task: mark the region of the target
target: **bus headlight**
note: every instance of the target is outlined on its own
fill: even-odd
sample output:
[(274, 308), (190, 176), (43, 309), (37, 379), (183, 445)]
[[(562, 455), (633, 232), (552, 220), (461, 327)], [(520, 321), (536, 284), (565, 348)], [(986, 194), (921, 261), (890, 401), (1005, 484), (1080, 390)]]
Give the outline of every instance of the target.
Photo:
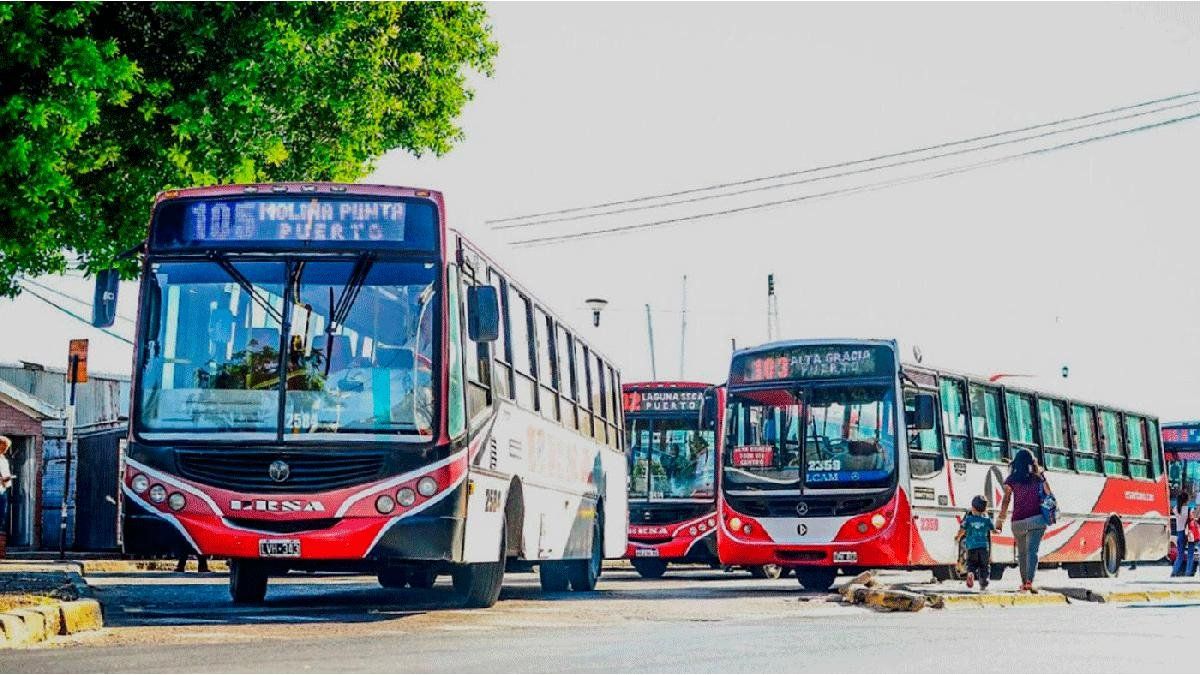
[(697, 529), (695, 526), (691, 526), (688, 531), (689, 535), (694, 536), (697, 534)]
[(144, 474), (136, 474), (131, 481), (132, 489), (138, 493), (144, 493), (149, 486), (149, 480)]
[(404, 507), (412, 506), (416, 498), (415, 492), (410, 488), (402, 488), (397, 493), (397, 500), (400, 505)]
[(886, 518), (881, 514), (876, 514), (872, 517), (871, 522), (877, 529), (881, 529), (886, 523)]
[(713, 518), (709, 518), (707, 522), (708, 527), (711, 528), (715, 527), (717, 521)]
[(868, 532), (868, 526), (866, 522), (860, 522), (857, 526), (857, 530), (860, 534), (864, 534)]
[(154, 484), (149, 491), (149, 496), (152, 501), (157, 504), (163, 503), (167, 497), (167, 490), (160, 484)]
[(737, 517), (732, 517), (728, 522), (730, 530), (735, 532), (741, 529), (742, 521)]
[(425, 476), (418, 481), (417, 486), (417, 492), (424, 497), (429, 497), (435, 494), (439, 488), (437, 482), (433, 477)]
[(176, 492), (169, 495), (168, 502), (168, 506), (174, 511), (181, 511), (186, 505), (186, 499), (184, 495), (178, 492)]
[(742, 531), (744, 534), (749, 535), (752, 531), (752, 526), (748, 523), (743, 526)]
[(392, 512), (395, 507), (395, 502), (392, 497), (386, 494), (383, 494), (378, 496), (374, 506), (380, 514), (385, 514)]

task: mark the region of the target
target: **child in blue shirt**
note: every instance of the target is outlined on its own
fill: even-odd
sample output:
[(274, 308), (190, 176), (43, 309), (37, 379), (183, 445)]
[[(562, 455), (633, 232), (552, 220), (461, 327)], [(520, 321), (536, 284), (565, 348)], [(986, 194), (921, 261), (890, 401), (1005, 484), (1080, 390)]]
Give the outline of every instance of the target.
[(971, 503), (971, 510), (964, 516), (956, 539), (962, 542), (966, 554), (967, 588), (973, 588), (976, 579), (979, 579), (981, 590), (987, 590), (990, 574), (990, 540), (991, 532), (996, 531), (993, 521), (986, 515), (987, 501), (983, 496), (976, 496)]

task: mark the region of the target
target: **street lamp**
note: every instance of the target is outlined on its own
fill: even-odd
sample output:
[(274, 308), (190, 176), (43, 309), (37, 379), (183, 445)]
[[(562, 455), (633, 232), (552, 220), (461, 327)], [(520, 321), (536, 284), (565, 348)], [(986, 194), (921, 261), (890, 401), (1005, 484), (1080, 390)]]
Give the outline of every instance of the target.
[(599, 325), (601, 311), (607, 306), (608, 302), (607, 300), (600, 298), (590, 298), (585, 301), (585, 305), (592, 311), (593, 317), (593, 325), (598, 328)]

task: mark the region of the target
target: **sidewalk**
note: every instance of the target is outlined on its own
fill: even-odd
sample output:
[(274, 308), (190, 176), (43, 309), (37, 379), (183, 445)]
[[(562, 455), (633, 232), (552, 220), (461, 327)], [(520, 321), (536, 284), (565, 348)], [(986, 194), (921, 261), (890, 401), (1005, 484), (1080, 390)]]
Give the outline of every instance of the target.
[(101, 628), (103, 624), (101, 608), (77, 570), (76, 566), (69, 563), (39, 563), (14, 560), (0, 560), (0, 648), (25, 645), (46, 640), (52, 637)]

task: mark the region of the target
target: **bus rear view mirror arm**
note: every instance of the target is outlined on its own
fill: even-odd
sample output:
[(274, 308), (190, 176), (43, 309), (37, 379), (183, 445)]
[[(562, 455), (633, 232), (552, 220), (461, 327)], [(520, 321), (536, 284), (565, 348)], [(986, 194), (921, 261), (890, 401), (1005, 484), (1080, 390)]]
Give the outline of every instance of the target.
[(491, 342), (498, 339), (500, 327), (499, 298), (496, 287), (488, 285), (467, 287), (466, 292), (468, 315), (467, 330), (471, 340), (477, 342)]
[(919, 430), (930, 430), (935, 428), (936, 418), (937, 413), (936, 406), (936, 399), (932, 394), (924, 393), (919, 393), (915, 395), (913, 402), (913, 412), (911, 417), (908, 421), (910, 427)]

